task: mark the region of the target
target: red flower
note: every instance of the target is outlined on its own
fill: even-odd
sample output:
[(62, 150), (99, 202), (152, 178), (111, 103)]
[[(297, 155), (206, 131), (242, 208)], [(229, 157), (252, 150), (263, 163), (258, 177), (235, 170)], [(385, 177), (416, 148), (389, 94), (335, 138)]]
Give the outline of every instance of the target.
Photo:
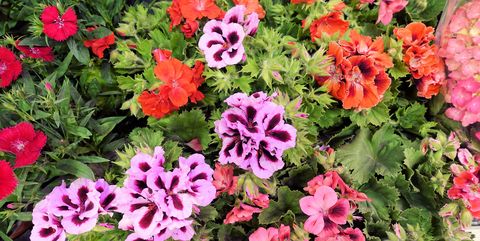
[(84, 42), (84, 46), (88, 48), (92, 48), (92, 52), (101, 59), (102, 58), (104, 57), (104, 50), (109, 48), (109, 47), (115, 43), (115, 37), (113, 33), (109, 35), (98, 39), (89, 40), (85, 40)]
[(46, 143), (47, 138), (43, 132), (39, 131), (35, 132), (33, 125), (27, 122), (23, 122), (11, 127), (5, 128), (0, 131), (0, 151), (7, 152), (16, 155), (16, 158), (14, 168), (17, 168), (29, 165), (34, 163), (39, 157), (42, 149)]
[(237, 5), (243, 5), (247, 8), (246, 9), (245, 15), (249, 15), (254, 12), (255, 12), (258, 14), (258, 18), (261, 19), (263, 19), (264, 18), (266, 13), (262, 6), (259, 2), (259, 0), (233, 0), (234, 4)]
[(204, 98), (204, 94), (198, 90), (198, 88), (205, 80), (205, 78), (203, 76), (204, 66), (203, 62), (199, 61), (196, 61), (194, 66), (192, 70), (193, 70), (193, 82), (195, 85), (197, 89), (190, 97), (190, 101), (193, 103), (196, 103)]
[(33, 47), (23, 46), (19, 45), (20, 41), (21, 40), (17, 40), (15, 43), (16, 48), (27, 56), (31, 58), (40, 59), (42, 59), (47, 62), (50, 62), (54, 60), (54, 56), (52, 52), (52, 47), (44, 46), (37, 46)]
[(182, 24), (181, 30), (184, 34), (186, 38), (192, 38), (195, 34), (199, 27), (198, 21), (187, 20), (183, 25)]
[(313, 21), (310, 26), (310, 30), (311, 40), (315, 41), (316, 38), (321, 39), (323, 33), (328, 35), (332, 35), (339, 32), (340, 37), (347, 31), (349, 26), (349, 22), (342, 19), (341, 17), (342, 13), (340, 12), (332, 12), (317, 19)]
[(2, 200), (11, 194), (12, 194), (16, 187), (18, 183), (18, 182), (12, 168), (11, 167), (9, 163), (4, 160), (0, 160), (0, 187), (1, 185), (0, 192), (0, 200)]
[(161, 118), (175, 110), (179, 109), (171, 104), (168, 98), (168, 89), (162, 86), (155, 92), (151, 92), (145, 91), (139, 96), (138, 101), (140, 104), (145, 115), (150, 116), (157, 118)]
[(237, 177), (233, 175), (234, 167), (230, 165), (221, 165), (217, 163), (215, 165), (215, 170), (213, 176), (213, 184), (215, 187), (217, 191), (216, 195), (218, 196), (222, 193), (228, 193), (228, 195), (232, 195), (234, 194), (237, 187), (238, 181), (238, 177)]
[(250, 221), (253, 217), (254, 212), (255, 213), (259, 213), (263, 210), (250, 206), (243, 203), (240, 203), (240, 205), (233, 208), (227, 215), (224, 221), (224, 224), (232, 224), (238, 222)]
[(179, 25), (181, 22), (183, 18), (180, 7), (179, 0), (173, 0), (171, 5), (168, 9), (167, 7), (167, 13), (169, 14), (171, 22), (170, 26), (170, 30), (172, 30), (173, 27)]
[(43, 32), (49, 37), (57, 41), (63, 41), (74, 35), (78, 31), (77, 20), (77, 16), (72, 8), (68, 8), (66, 12), (61, 16), (60, 15), (58, 9), (54, 6), (47, 6), (43, 11), (40, 17), (41, 20), (44, 25), (43, 28)]
[(223, 11), (216, 5), (214, 0), (179, 0), (180, 9), (183, 17), (188, 20), (192, 20), (200, 19), (206, 17), (209, 19), (215, 19), (220, 17), (223, 15)]
[(175, 107), (180, 107), (188, 103), (188, 97), (194, 92), (196, 88), (192, 81), (193, 75), (193, 71), (189, 67), (185, 65), (180, 61), (176, 59), (172, 59), (170, 60), (164, 61), (156, 66), (154, 70), (156, 77), (164, 82), (164, 84), (170, 87), (168, 94), (169, 99)]
[(22, 71), (22, 67), (21, 63), (16, 57), (14, 53), (8, 49), (4, 47), (0, 47), (0, 87), (6, 87), (10, 85), (13, 80), (16, 80)]
[(159, 49), (155, 49), (154, 51), (153, 49), (153, 53), (154, 59), (155, 59), (157, 63), (159, 63), (163, 61), (169, 60), (173, 57), (171, 57), (172, 53), (170, 50)]

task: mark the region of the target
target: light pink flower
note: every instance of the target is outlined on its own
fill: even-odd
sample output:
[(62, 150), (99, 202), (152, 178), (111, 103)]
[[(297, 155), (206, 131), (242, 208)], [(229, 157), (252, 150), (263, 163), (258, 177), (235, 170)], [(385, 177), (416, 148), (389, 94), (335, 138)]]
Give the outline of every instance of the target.
[(394, 14), (403, 10), (408, 3), (408, 0), (380, 0), (379, 14), (378, 15), (377, 23), (382, 22), (382, 24), (386, 25), (390, 23), (392, 19)]
[(346, 223), (350, 208), (349, 201), (346, 199), (338, 199), (337, 195), (331, 187), (326, 186), (322, 186), (317, 189), (314, 196), (307, 196), (300, 199), (300, 206), (303, 212), (309, 216), (304, 225), (305, 230), (318, 236), (327, 237), (339, 233), (338, 225), (342, 225)]
[(290, 239), (290, 227), (282, 224), (281, 225), (278, 229), (273, 227), (266, 229), (262, 227), (259, 228), (249, 236), (249, 241), (289, 241)]

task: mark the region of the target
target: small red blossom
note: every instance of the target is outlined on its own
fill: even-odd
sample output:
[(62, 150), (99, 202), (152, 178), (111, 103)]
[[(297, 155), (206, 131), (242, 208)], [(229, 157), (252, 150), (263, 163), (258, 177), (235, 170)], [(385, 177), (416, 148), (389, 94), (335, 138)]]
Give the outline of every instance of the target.
[(330, 35), (334, 35), (332, 34), (338, 33), (340, 37), (347, 31), (349, 26), (349, 22), (340, 18), (343, 14), (337, 11), (338, 12), (333, 12), (323, 16), (313, 21), (310, 26), (310, 30), (311, 40), (315, 41), (316, 38), (321, 39), (323, 34)]
[(224, 221), (224, 224), (232, 224), (238, 222), (242, 222), (249, 221), (253, 218), (253, 214), (256, 213), (260, 213), (261, 209), (253, 207), (243, 203), (239, 203), (241, 204), (239, 206), (235, 206), (227, 215)]
[(84, 46), (88, 48), (91, 48), (93, 53), (98, 57), (101, 59), (104, 57), (104, 51), (109, 48), (109, 47), (115, 43), (115, 37), (113, 33), (109, 35), (98, 39), (86, 40), (84, 42)]
[(228, 193), (228, 195), (233, 195), (235, 192), (237, 187), (238, 181), (238, 177), (233, 175), (233, 173), (234, 167), (230, 165), (221, 165), (217, 163), (215, 165), (215, 170), (213, 176), (213, 184), (215, 187), (217, 191), (217, 196), (221, 194), (222, 193)]
[(7, 48), (3, 47), (0, 47), (0, 88), (8, 87), (10, 85), (12, 81), (16, 80), (18, 78), (22, 71), (22, 67), (21, 63), (16, 57), (14, 53)]
[(63, 41), (74, 35), (78, 31), (77, 21), (77, 17), (74, 10), (69, 7), (61, 17), (57, 7), (53, 6), (47, 6), (43, 11), (40, 17), (43, 24), (43, 31), (48, 37), (53, 39), (57, 41)]
[(18, 184), (17, 178), (16, 177), (9, 163), (4, 160), (0, 160), (0, 187), (1, 185), (0, 192), (0, 200), (2, 200), (11, 194), (12, 194)]
[(187, 20), (183, 25), (182, 24), (181, 30), (186, 38), (192, 38), (195, 34), (199, 27), (199, 25), (198, 21)]
[(15, 46), (16, 48), (27, 56), (31, 58), (40, 59), (44, 60), (46, 62), (50, 62), (54, 60), (53, 50), (52, 47), (44, 46), (31, 46), (33, 47), (18, 45), (20, 44), (20, 40), (18, 40), (14, 43), (16, 44)]
[(14, 168), (17, 168), (33, 164), (39, 158), (42, 149), (46, 143), (47, 139), (46, 135), (40, 131), (35, 131), (33, 125), (27, 122), (22, 122), (14, 126), (6, 128), (0, 130), (0, 151), (10, 153), (16, 155), (15, 163)]

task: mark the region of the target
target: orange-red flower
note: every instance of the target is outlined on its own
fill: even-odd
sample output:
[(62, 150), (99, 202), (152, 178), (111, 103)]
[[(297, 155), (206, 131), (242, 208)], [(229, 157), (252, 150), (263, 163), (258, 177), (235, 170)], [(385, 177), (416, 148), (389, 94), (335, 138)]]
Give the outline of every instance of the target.
[(263, 19), (265, 16), (265, 11), (261, 5), (260, 4), (258, 0), (233, 0), (234, 4), (237, 5), (243, 5), (247, 8), (246, 9), (245, 15), (248, 15), (254, 12), (256, 12), (258, 15), (259, 19)]
[(430, 43), (434, 38), (434, 30), (432, 27), (428, 27), (424, 24), (420, 22), (414, 22), (409, 24), (404, 28), (395, 28), (394, 33), (397, 38), (403, 42), (403, 47), (409, 47), (414, 45), (418, 46)]
[(167, 13), (169, 14), (171, 22), (170, 27), (170, 29), (171, 31), (173, 27), (179, 25), (181, 22), (183, 17), (181, 12), (179, 0), (173, 0), (171, 5), (168, 9), (167, 7)]
[(340, 40), (339, 43), (331, 42), (327, 53), (333, 61), (328, 70), (328, 76), (320, 77), (315, 77), (316, 81), (321, 85), (325, 85), (332, 96), (342, 101), (343, 108), (348, 109), (354, 108), (359, 110), (373, 107), (379, 103), (382, 99), (384, 94), (391, 84), (391, 80), (386, 73), (385, 69), (393, 66), (392, 59), (384, 52), (382, 39), (376, 39), (374, 42), (370, 37), (364, 36), (352, 31), (349, 41)]
[(184, 18), (188, 20), (193, 20), (200, 19), (206, 17), (209, 19), (215, 19), (220, 17), (223, 15), (223, 11), (216, 5), (214, 0), (179, 0), (179, 4), (181, 13)]
[(115, 43), (115, 37), (113, 33), (109, 35), (98, 39), (86, 40), (84, 42), (84, 46), (88, 48), (91, 48), (93, 53), (100, 58), (100, 59), (104, 57), (104, 50), (109, 48), (109, 47)]
[(337, 33), (341, 36), (347, 31), (349, 26), (349, 22), (342, 19), (342, 13), (337, 11), (338, 12), (333, 12), (323, 16), (313, 21), (310, 27), (310, 31), (311, 41), (315, 41), (316, 38), (321, 39), (323, 33), (330, 35)]
[(204, 95), (197, 89), (204, 81), (203, 74), (204, 66), (202, 62), (196, 61), (195, 65), (192, 69), (187, 66), (177, 59), (171, 57), (171, 52), (167, 50), (156, 49), (153, 52), (154, 57), (157, 62), (157, 65), (154, 69), (155, 76), (163, 82), (161, 86), (152, 91), (145, 91), (139, 96), (138, 101), (140, 104), (145, 115), (160, 118), (174, 111), (187, 104), (189, 100), (193, 103), (196, 103), (204, 98)]
[(192, 38), (195, 34), (199, 27), (199, 25), (198, 21), (194, 21), (188, 20), (182, 25), (181, 30), (186, 38)]

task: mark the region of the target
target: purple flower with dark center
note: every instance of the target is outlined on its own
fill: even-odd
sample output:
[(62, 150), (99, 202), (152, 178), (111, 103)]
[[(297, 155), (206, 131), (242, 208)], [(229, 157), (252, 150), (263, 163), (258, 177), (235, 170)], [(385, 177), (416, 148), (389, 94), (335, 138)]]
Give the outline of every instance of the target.
[(131, 167), (127, 171), (127, 178), (125, 181), (125, 186), (136, 191), (137, 193), (141, 193), (144, 189), (148, 189), (147, 182), (147, 177), (149, 173), (155, 172), (159, 172), (163, 171), (163, 165), (165, 161), (164, 154), (164, 150), (160, 147), (156, 147), (153, 156), (145, 153), (139, 153), (134, 156), (131, 160)]
[(258, 14), (254, 12), (249, 15), (245, 18), (245, 14), (246, 8), (244, 5), (236, 5), (236, 6), (227, 11), (222, 21), (223, 22), (227, 24), (234, 23), (236, 23), (242, 25), (246, 34), (252, 36), (256, 34), (258, 27), (259, 21)]
[(81, 178), (71, 183), (70, 187), (67, 189), (64, 183), (60, 186), (56, 187), (48, 196), (46, 199), (49, 204), (49, 212), (58, 217), (62, 217), (61, 223), (67, 233), (74, 234), (79, 234), (87, 232), (94, 228), (97, 222), (100, 205), (100, 193), (95, 188), (95, 183), (89, 179)]
[(245, 52), (243, 44), (243, 40), (245, 36), (245, 33), (242, 26), (236, 23), (231, 23), (227, 24), (217, 20), (210, 20), (204, 27), (204, 32), (199, 41), (199, 47), (204, 53), (209, 67), (216, 68), (222, 68), (228, 65), (234, 65), (240, 62)]
[(52, 214), (48, 210), (48, 201), (45, 199), (35, 205), (34, 209), (32, 213), (32, 221), (34, 225), (31, 233), (30, 240), (47, 241), (66, 241), (66, 235), (63, 227), (61, 224), (60, 219)]
[(120, 199), (119, 201), (119, 195), (118, 190), (119, 190), (116, 185), (110, 185), (103, 179), (98, 179), (95, 184), (95, 188), (100, 194), (100, 202), (99, 213), (102, 214), (109, 214), (111, 217), (113, 214), (113, 212), (118, 211)]
[(194, 154), (187, 158), (181, 157), (179, 159), (179, 166), (183, 173), (187, 174), (187, 181), (186, 185), (187, 191), (191, 197), (194, 205), (201, 206), (206, 206), (210, 204), (215, 197), (216, 189), (212, 182), (213, 182), (213, 175), (214, 171), (209, 165), (205, 163), (205, 159), (203, 155), (198, 154)]
[(222, 115), (222, 119), (215, 122), (215, 132), (220, 135), (222, 142), (222, 148), (219, 156), (219, 162), (223, 164), (234, 163), (243, 169), (252, 171), (256, 176), (262, 178), (268, 178), (272, 176), (275, 171), (283, 168), (284, 164), (282, 157), (284, 151), (295, 146), (296, 134), (296, 129), (292, 126), (284, 122), (283, 118), (284, 112), (284, 108), (272, 102), (270, 97), (261, 91), (250, 96), (240, 93), (234, 94), (225, 101), (231, 108), (225, 111)]

